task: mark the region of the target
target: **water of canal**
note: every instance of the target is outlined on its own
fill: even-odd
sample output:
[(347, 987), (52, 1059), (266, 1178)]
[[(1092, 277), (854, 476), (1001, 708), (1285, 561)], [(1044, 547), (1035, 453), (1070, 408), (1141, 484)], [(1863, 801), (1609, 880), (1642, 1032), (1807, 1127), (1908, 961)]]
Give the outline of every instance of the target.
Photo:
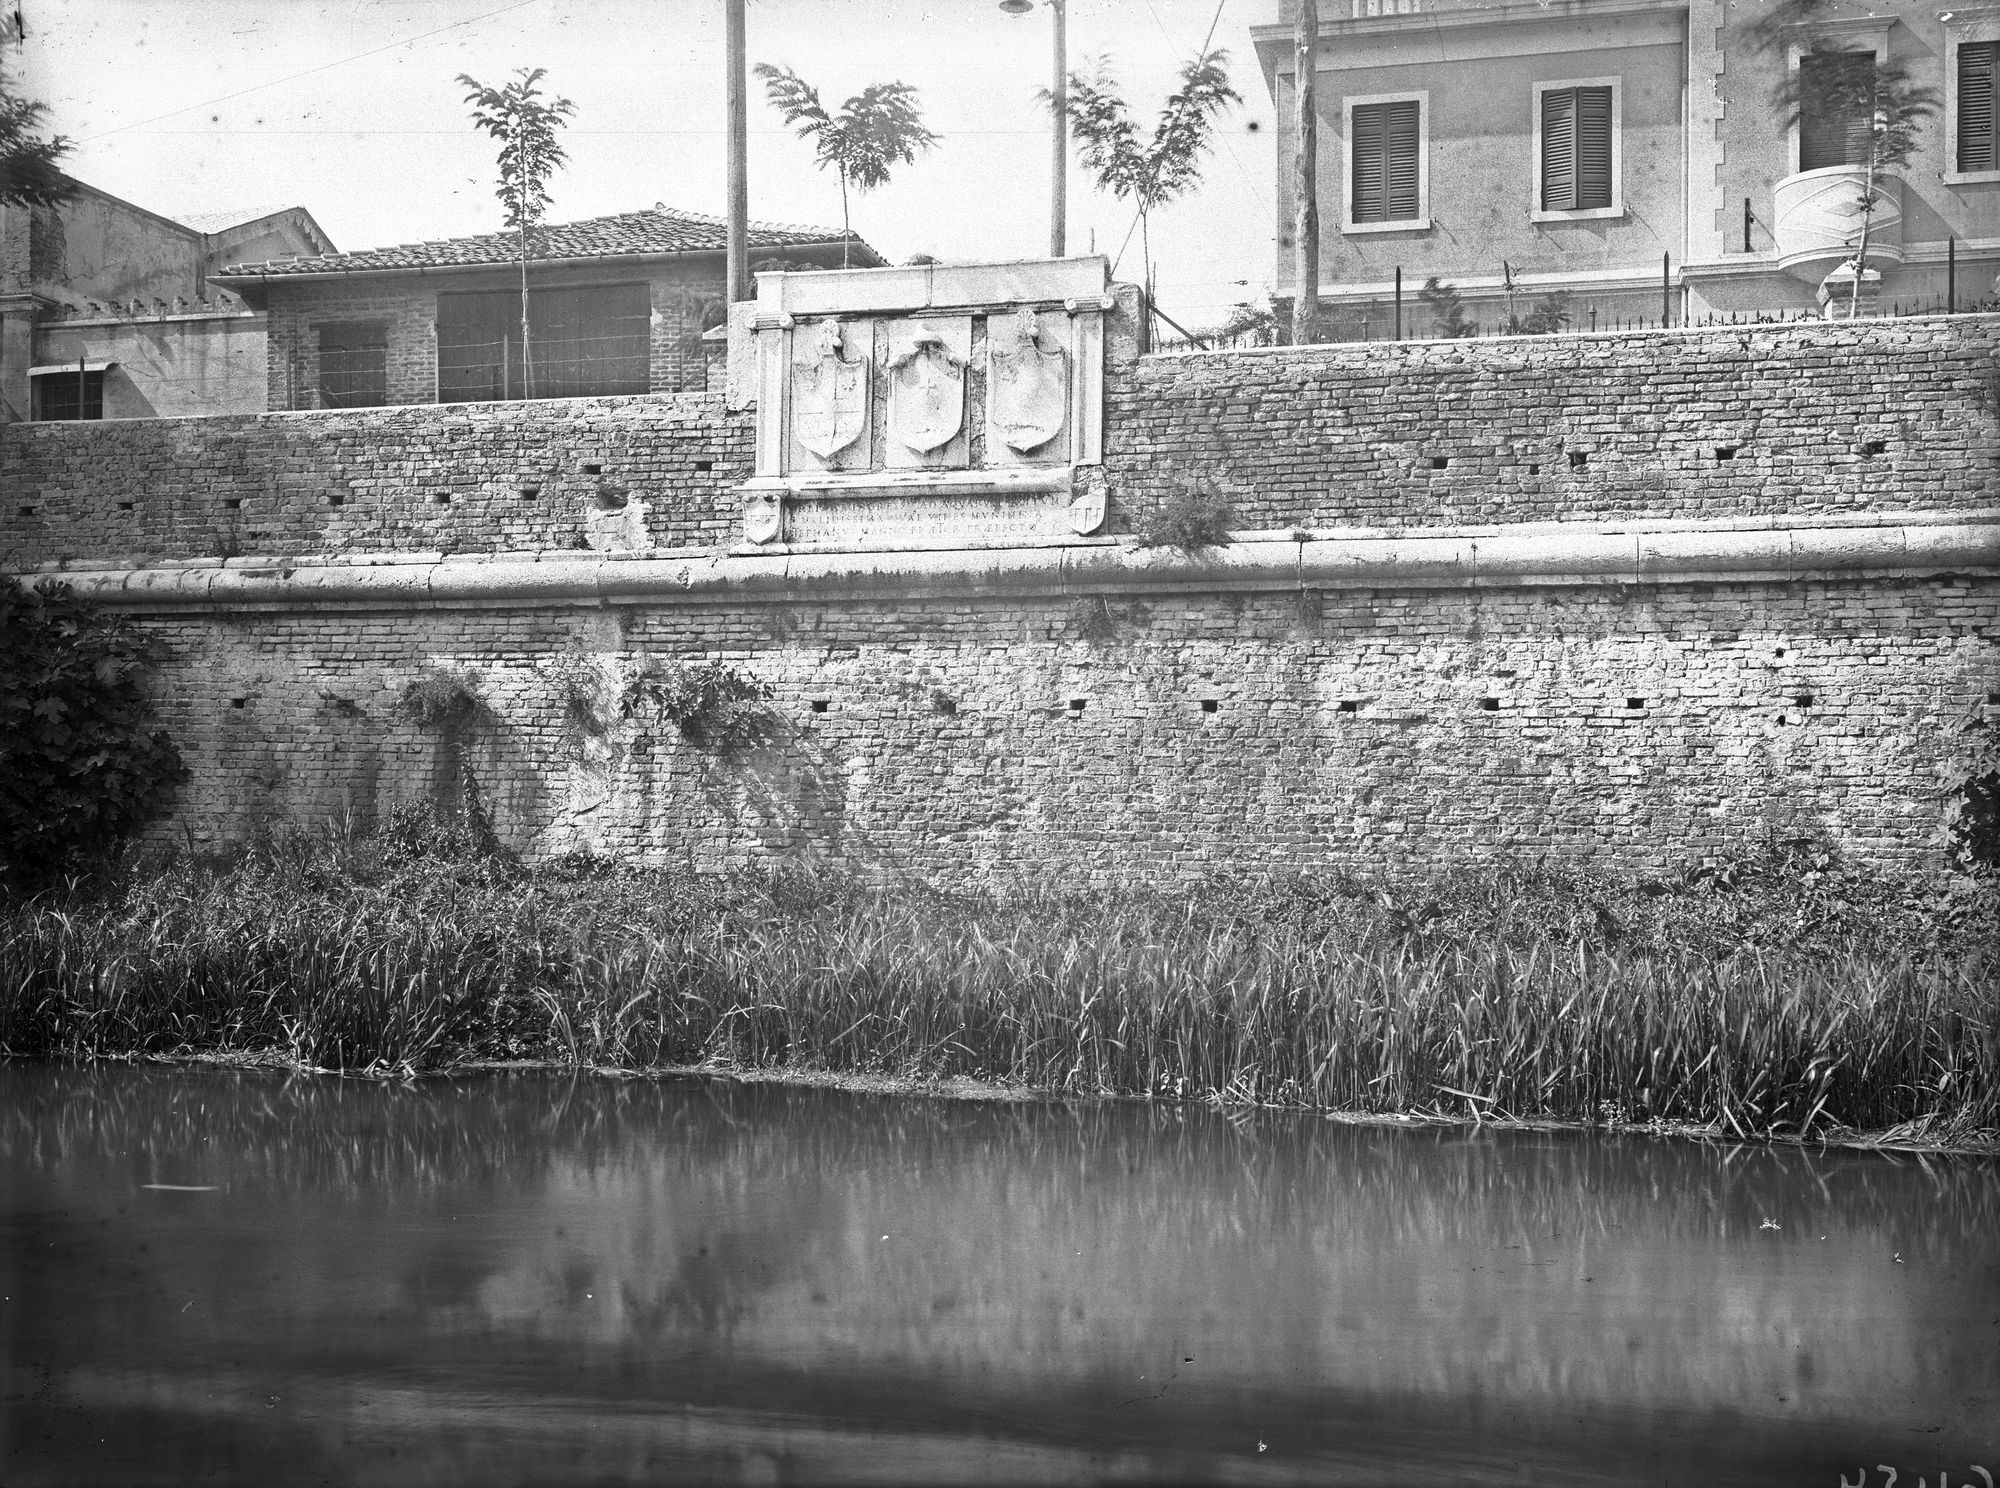
[(0, 1065), (0, 1276), (7, 1483), (1179, 1482), (1809, 1484), (1980, 1482), (1975, 1465), (2000, 1476), (2000, 1169), (1994, 1163), (1611, 1136), (1347, 1125), (1313, 1116), (1124, 1104), (968, 1103), (684, 1078), (654, 1081), (511, 1072), (397, 1085), (278, 1073)]

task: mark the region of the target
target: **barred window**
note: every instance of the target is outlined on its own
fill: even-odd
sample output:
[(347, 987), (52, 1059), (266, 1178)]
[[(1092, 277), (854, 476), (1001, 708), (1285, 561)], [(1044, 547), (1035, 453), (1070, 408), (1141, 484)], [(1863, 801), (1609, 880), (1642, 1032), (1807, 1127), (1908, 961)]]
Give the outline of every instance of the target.
[(318, 407), (327, 408), (379, 406), (387, 402), (386, 369), (387, 338), (385, 326), (379, 323), (330, 323), (317, 327), (319, 388)]
[(581, 397), (645, 393), (650, 385), (651, 297), (647, 283), (530, 290), (525, 362), (519, 291), (442, 294), (438, 301), (438, 400), (442, 402)]
[(71, 368), (46, 371), (37, 368), (32, 375), (35, 418), (44, 421), (103, 420), (104, 371), (101, 366), (87, 370)]

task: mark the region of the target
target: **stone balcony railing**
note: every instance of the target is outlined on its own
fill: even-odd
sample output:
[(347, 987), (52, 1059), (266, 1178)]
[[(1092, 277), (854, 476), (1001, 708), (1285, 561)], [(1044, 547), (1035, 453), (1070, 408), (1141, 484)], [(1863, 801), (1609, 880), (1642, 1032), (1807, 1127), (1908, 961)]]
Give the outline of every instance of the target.
[[(1866, 165), (1841, 165), (1802, 172), (1780, 179), (1774, 190), (1773, 232), (1780, 267), (1795, 277), (1815, 283), (1852, 256), (1862, 234), (1864, 200), (1868, 195)], [(1893, 175), (1878, 173), (1874, 182), (1872, 220), (1868, 227), (1870, 265), (1903, 262), (1901, 180)]]

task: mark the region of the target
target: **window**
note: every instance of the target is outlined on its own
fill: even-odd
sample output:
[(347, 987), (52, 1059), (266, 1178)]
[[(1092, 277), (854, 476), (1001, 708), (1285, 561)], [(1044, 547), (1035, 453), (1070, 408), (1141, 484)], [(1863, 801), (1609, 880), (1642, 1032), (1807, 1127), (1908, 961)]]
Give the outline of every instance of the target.
[(387, 402), (386, 375), (386, 329), (380, 323), (337, 323), (318, 326), (319, 408), (376, 407)]
[(1870, 149), (1876, 60), (1873, 52), (1823, 51), (1803, 54), (1799, 60), (1800, 117), (1798, 126), (1800, 171), (1867, 162)]
[(44, 421), (103, 420), (105, 363), (94, 363), (80, 371), (76, 368), (32, 368), (31, 375), (36, 420)]
[(1429, 227), (1425, 94), (1414, 93), (1347, 100), (1348, 162), (1346, 231), (1423, 229)]
[(1602, 79), (1583, 82), (1536, 84), (1535, 157), (1537, 164), (1536, 203), (1532, 214), (1537, 220), (1616, 215), (1621, 211), (1619, 184), (1620, 125), (1618, 79)]
[(2000, 171), (2000, 116), (1996, 116), (1994, 92), (1996, 70), (2000, 70), (2000, 39), (1961, 44), (1957, 49), (1955, 102), (1956, 128), (1956, 169), (1963, 173)]
[(651, 295), (644, 283), (530, 291), (527, 370), (523, 368), (520, 295), (515, 291), (440, 295), (438, 303), (438, 398), (440, 402), (576, 397), (644, 393), (650, 388)]

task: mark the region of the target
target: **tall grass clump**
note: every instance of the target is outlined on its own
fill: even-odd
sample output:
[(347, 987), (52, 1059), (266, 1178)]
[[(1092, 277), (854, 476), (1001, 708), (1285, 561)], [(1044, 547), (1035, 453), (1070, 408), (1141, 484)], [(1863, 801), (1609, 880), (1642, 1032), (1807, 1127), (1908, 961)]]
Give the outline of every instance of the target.
[(1794, 852), (1647, 885), (1562, 875), (1464, 872), (1413, 884), (1340, 879), (1216, 880), (1181, 891), (959, 893), (792, 870), (704, 879), (583, 859), (527, 870), (433, 819), (400, 818), (379, 836), (298, 835), (219, 862), (184, 861), (123, 885), (0, 909), (0, 1051), (49, 1057), (222, 1052), (339, 1069), (428, 1069), (476, 1058), (529, 1057), (624, 1067), (703, 1065), (971, 1078), (1077, 1093), (1502, 1119), (1676, 1123), (1750, 1136), (1886, 1130), (1949, 1140), (2000, 1130), (2000, 1028), (1993, 883), (1968, 877), (1912, 890)]

